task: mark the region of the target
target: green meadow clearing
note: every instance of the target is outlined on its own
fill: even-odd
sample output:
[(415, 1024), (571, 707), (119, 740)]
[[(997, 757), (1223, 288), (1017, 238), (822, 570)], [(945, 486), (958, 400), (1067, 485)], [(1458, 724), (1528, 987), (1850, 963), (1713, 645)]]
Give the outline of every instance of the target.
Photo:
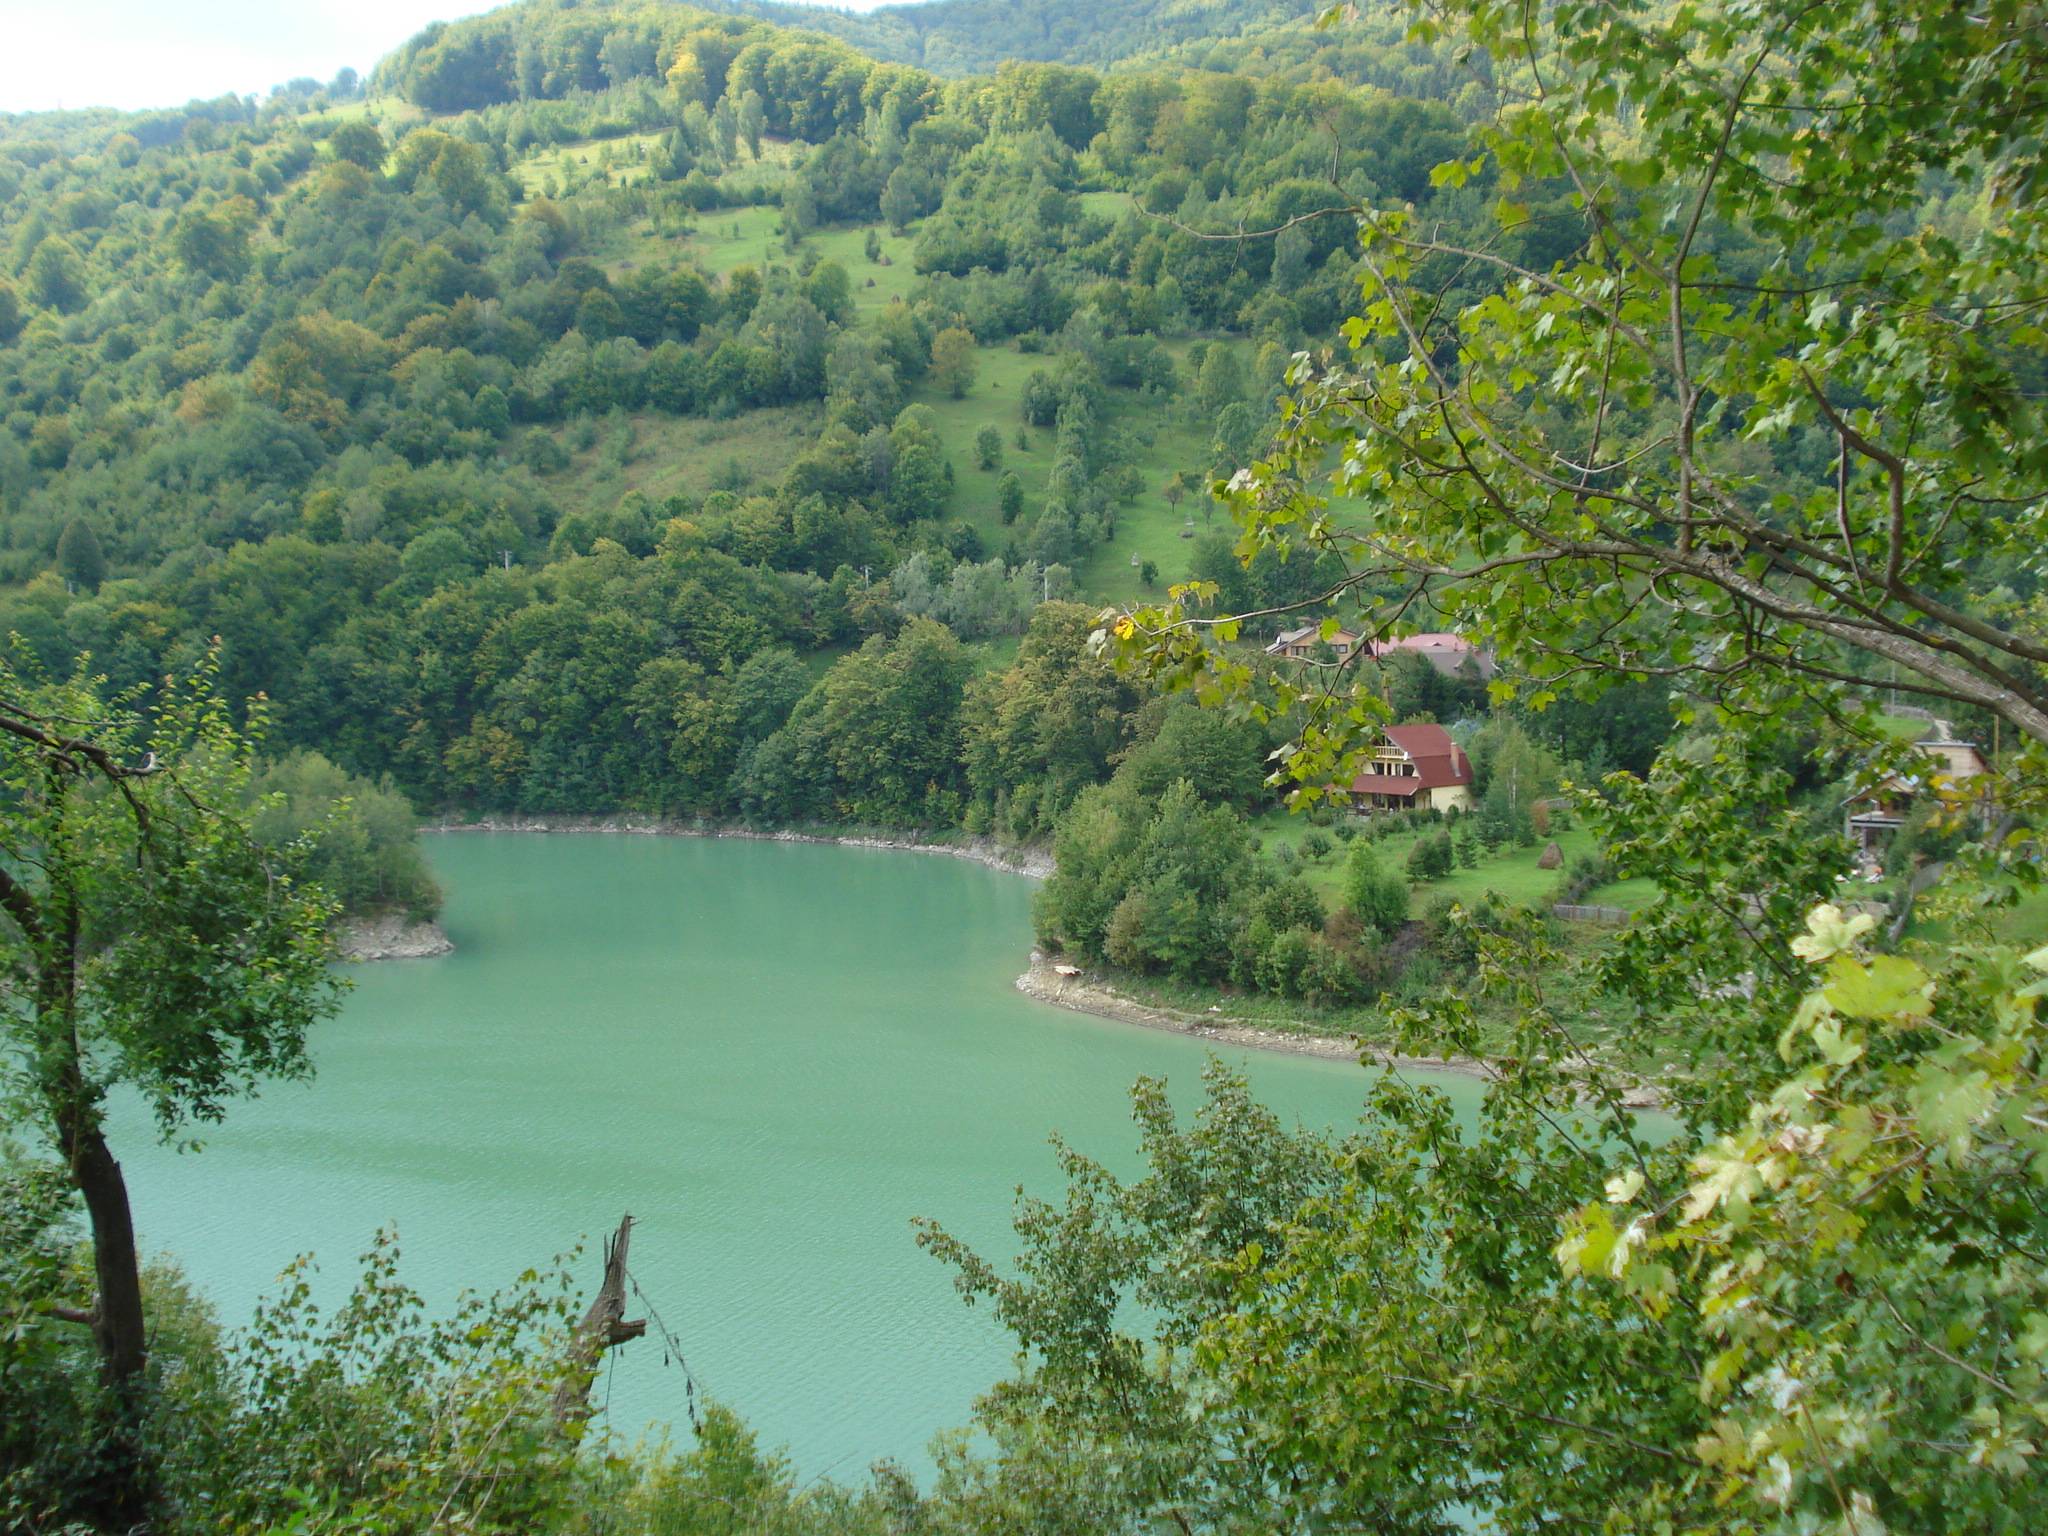
[[(1595, 834), (1581, 826), (1572, 826), (1526, 847), (1509, 844), (1490, 852), (1472, 838), (1478, 862), (1469, 867), (1461, 864), (1442, 879), (1411, 882), (1411, 910), (1417, 914), (1432, 900), (1447, 895), (1469, 903), (1491, 895), (1517, 906), (1546, 905), (1574, 859), (1597, 852)], [(1267, 855), (1296, 870), (1331, 904), (1339, 898), (1351, 849), (1367, 842), (1363, 834), (1349, 843), (1337, 838), (1329, 826), (1319, 827), (1305, 816), (1274, 808), (1257, 818), (1252, 826)], [(1383, 870), (1405, 873), (1407, 859), (1418, 843), (1448, 826), (1456, 840), (1473, 837), (1452, 822), (1436, 826), (1394, 832), (1368, 843)], [(1643, 905), (1656, 893), (1650, 881), (1634, 881), (1603, 886), (1603, 894), (1584, 898), (1588, 902), (1627, 907)], [(1320, 859), (1305, 857), (1303, 842), (1318, 831), (1332, 846)], [(1564, 866), (1550, 871), (1537, 866), (1549, 841), (1558, 843)]]

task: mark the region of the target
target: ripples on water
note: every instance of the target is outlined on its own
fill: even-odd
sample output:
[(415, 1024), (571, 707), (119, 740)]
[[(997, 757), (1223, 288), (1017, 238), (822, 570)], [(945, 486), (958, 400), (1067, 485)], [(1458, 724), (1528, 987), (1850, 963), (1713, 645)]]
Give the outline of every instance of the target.
[[(1198, 1097), (1201, 1044), (1031, 1003), (1010, 986), (1028, 953), (1030, 882), (961, 860), (827, 846), (656, 837), (465, 835), (429, 843), (447, 890), (452, 957), (354, 967), (356, 991), (316, 1039), (317, 1078), (238, 1105), (197, 1156), (159, 1148), (134, 1105), (115, 1125), (146, 1246), (171, 1251), (234, 1324), (294, 1253), (317, 1253), (324, 1301), (344, 1293), (357, 1255), (382, 1223), (399, 1227), (406, 1280), (441, 1305), (463, 1287), (490, 1289), (634, 1212), (633, 1272), (685, 1348), (701, 1388), (739, 1410), (769, 1444), (784, 1443), (803, 1474), (856, 1475), (885, 1455), (922, 1470), (931, 1433), (966, 1421), (972, 1397), (1008, 1370), (1012, 1351), (987, 1310), (961, 1305), (946, 1269), (914, 1248), (909, 1219), (931, 1215), (986, 1252), (1008, 1258), (1013, 1187), (1055, 1192), (1050, 1130), (1127, 1174), (1136, 1166), (1126, 1090), (1140, 1074), (1165, 1075), (1183, 1104)], [(1245, 1062), (1261, 1095), (1284, 1114), (1321, 1126), (1354, 1119), (1367, 1079), (1346, 1064), (1267, 1054)], [(652, 1340), (614, 1352), (610, 1422), (624, 1436), (683, 1419), (683, 1381)]]

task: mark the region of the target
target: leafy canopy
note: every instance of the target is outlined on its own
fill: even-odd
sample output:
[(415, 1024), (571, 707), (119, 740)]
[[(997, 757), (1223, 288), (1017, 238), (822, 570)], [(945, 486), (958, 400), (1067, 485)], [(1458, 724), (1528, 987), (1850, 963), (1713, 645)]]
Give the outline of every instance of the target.
[[(1737, 703), (1879, 678), (1905, 693), (1997, 717), (2023, 739), (2048, 743), (2048, 633), (2025, 603), (2048, 535), (2048, 455), (2038, 405), (2048, 221), (2040, 197), (2043, 40), (2030, 7), (1900, 3), (1794, 12), (1730, 5), (1622, 8), (1417, 2), (1416, 35), (1449, 33), (1491, 59), (1503, 106), (1467, 155), (1436, 167), (1437, 186), (1493, 185), (1495, 236), (1464, 241), (1395, 202), (1359, 208), (1365, 297), (1337, 357), (1296, 356), (1274, 450), (1229, 479), (1243, 559), (1301, 543), (1342, 555), (1346, 572), (1313, 600), (1361, 609), (1374, 629), (1429, 614), (1512, 655), (1538, 708), (1579, 676), (1673, 678), (1695, 694)], [(1121, 624), (1121, 637), (1170, 671), (1202, 667), (1206, 585)], [(1350, 701), (1320, 702), (1281, 687), (1268, 704), (1315, 714), (1292, 771), (1311, 796), (1360, 722)], [(1210, 670), (1248, 686), (1245, 670), (1217, 662)]]

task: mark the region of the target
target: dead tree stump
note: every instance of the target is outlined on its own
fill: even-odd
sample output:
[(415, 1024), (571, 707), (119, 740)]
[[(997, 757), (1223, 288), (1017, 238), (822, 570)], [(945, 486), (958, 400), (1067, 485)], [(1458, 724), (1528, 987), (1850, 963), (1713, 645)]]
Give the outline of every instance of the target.
[(586, 1421), (590, 1414), (589, 1395), (603, 1351), (644, 1335), (647, 1325), (644, 1319), (626, 1320), (627, 1255), (634, 1218), (626, 1214), (615, 1235), (606, 1241), (603, 1277), (598, 1292), (571, 1337), (569, 1370), (555, 1392), (552, 1408), (557, 1425), (564, 1429)]

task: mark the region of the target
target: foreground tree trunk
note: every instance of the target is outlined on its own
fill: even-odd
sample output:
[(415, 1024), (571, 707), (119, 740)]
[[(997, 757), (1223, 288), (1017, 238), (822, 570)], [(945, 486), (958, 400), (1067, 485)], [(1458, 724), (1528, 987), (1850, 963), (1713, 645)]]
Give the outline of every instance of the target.
[(122, 1171), (101, 1133), (99, 1094), (88, 1084), (79, 1028), (80, 911), (76, 892), (60, 883), (51, 893), (45, 914), (36, 910), (17, 886), (9, 888), (10, 910), (37, 944), (37, 1008), (43, 1093), (70, 1177), (85, 1204), (93, 1238), (96, 1293), (88, 1315), (100, 1359), (102, 1382), (115, 1395), (135, 1397), (147, 1362), (147, 1343), (132, 1215)]
[(102, 1515), (107, 1529), (126, 1532), (147, 1525), (155, 1502), (155, 1470), (145, 1434), (147, 1410), (147, 1335), (132, 1217), (122, 1169), (96, 1128), (66, 1134), (73, 1180), (85, 1203), (92, 1232), (96, 1294), (88, 1316), (99, 1358), (103, 1392), (100, 1428)]
[(109, 1529), (125, 1530), (147, 1523), (154, 1499), (155, 1480), (145, 1441), (147, 1334), (132, 1213), (123, 1173), (100, 1129), (96, 1097), (87, 1086), (76, 1024), (76, 967), (78, 940), (76, 905), (66, 895), (58, 905), (58, 952), (51, 956), (41, 990), (46, 1038), (55, 1044), (61, 1058), (45, 1092), (70, 1177), (85, 1206), (92, 1238), (95, 1292), (89, 1309), (64, 1315), (90, 1326), (98, 1356), (102, 1389), (100, 1431), (102, 1517)]
[(85, 1203), (93, 1236), (96, 1295), (91, 1316), (103, 1382), (112, 1391), (123, 1396), (136, 1395), (147, 1363), (147, 1340), (132, 1216), (122, 1169), (97, 1129), (66, 1138), (72, 1145), (71, 1167), (73, 1179)]

